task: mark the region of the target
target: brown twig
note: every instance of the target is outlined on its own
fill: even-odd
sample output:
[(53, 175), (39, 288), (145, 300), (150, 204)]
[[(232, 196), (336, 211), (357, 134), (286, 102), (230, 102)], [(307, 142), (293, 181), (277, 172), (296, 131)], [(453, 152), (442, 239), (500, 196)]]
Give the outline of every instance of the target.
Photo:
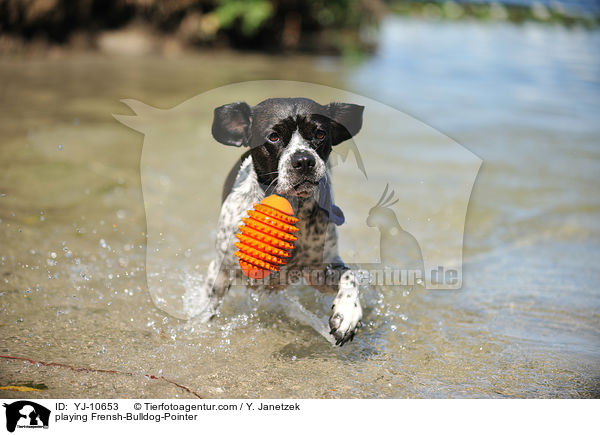
[[(36, 365), (48, 366), (66, 368), (76, 372), (99, 373), (117, 374), (134, 377), (134, 374), (130, 372), (124, 372), (116, 370), (104, 369), (97, 369), (73, 366), (68, 364), (53, 362), (39, 361), (24, 357), (4, 355), (0, 355), (0, 358), (10, 360), (15, 360), (24, 361)], [(171, 380), (161, 375), (159, 376), (145, 374), (145, 377), (154, 380), (162, 380), (179, 388), (193, 395), (197, 398), (203, 399), (200, 395), (188, 387)]]

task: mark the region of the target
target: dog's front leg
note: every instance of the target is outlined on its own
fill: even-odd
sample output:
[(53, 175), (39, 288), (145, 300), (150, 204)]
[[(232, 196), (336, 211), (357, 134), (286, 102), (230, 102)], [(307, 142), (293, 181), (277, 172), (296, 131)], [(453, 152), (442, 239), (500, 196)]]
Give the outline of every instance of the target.
[(203, 320), (205, 321), (210, 319), (217, 313), (223, 297), (229, 289), (231, 285), (231, 274), (224, 268), (219, 259), (215, 259), (210, 263), (207, 275), (206, 286), (206, 291), (209, 301), (206, 313), (204, 313)]
[(362, 310), (359, 298), (359, 282), (358, 278), (353, 270), (347, 269), (341, 275), (338, 286), (338, 291), (333, 303), (333, 313), (329, 320), (330, 332), (336, 339), (336, 345), (342, 346), (347, 342), (353, 340), (355, 334), (362, 325), (361, 321), (362, 317)]

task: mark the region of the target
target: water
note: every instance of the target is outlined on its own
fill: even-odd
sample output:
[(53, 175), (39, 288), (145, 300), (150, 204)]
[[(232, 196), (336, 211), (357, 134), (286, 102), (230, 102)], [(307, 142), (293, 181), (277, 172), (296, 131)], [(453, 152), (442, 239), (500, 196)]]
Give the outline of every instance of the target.
[[(32, 382), (49, 386), (35, 397), (192, 397), (190, 393), (168, 382), (144, 375), (163, 376), (208, 397), (598, 397), (600, 392), (599, 198), (600, 162), (598, 115), (600, 111), (600, 32), (537, 25), (483, 24), (474, 22), (440, 23), (389, 19), (382, 28), (380, 53), (356, 65), (325, 57), (273, 57), (245, 54), (193, 55), (168, 59), (153, 57), (127, 58), (80, 54), (39, 59), (4, 59), (0, 61), (0, 127), (3, 134), (0, 150), (0, 313), (0, 354), (90, 368), (116, 370), (123, 374), (73, 371), (67, 368), (0, 359), (0, 386)], [(147, 289), (145, 273), (146, 223), (139, 171), (142, 137), (114, 120), (111, 113), (127, 113), (118, 99), (131, 97), (161, 108), (172, 107), (199, 93), (225, 84), (258, 79), (303, 80), (349, 90), (403, 110), (456, 140), (483, 160), (466, 216), (463, 287), (460, 291), (427, 291), (412, 289), (370, 289), (361, 295), (366, 325), (350, 345), (335, 349), (319, 334), (319, 320), (325, 320), (331, 300), (309, 289), (289, 291), (287, 295), (261, 295), (238, 289), (228, 295), (218, 318), (207, 326), (175, 318), (156, 308)], [(345, 185), (336, 185), (348, 217), (360, 202)], [(196, 252), (204, 260), (212, 257), (209, 241)], [(389, 154), (375, 154), (375, 167), (385, 168)], [(207, 214), (217, 215), (218, 199), (205, 207)], [(227, 149), (232, 163), (240, 150)], [(4, 398), (25, 394), (2, 391)], [(351, 239), (353, 228), (343, 228)]]
[[(515, 5), (522, 6), (539, 7), (541, 5), (549, 9), (559, 11), (567, 15), (574, 16), (596, 16), (600, 10), (598, 3), (593, 0), (541, 0), (537, 1), (531, 0), (504, 0), (500, 3), (507, 5)], [(477, 3), (468, 0), (464, 1), (459, 1), (459, 3)]]

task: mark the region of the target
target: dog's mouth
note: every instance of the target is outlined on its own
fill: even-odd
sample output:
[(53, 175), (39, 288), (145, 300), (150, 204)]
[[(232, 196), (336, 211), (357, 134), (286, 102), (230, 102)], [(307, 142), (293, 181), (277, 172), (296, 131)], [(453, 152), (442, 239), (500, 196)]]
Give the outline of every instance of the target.
[(304, 179), (292, 186), (291, 192), (290, 193), (295, 196), (302, 197), (307, 197), (311, 196), (314, 192), (319, 183), (318, 181), (308, 180), (310, 179)]

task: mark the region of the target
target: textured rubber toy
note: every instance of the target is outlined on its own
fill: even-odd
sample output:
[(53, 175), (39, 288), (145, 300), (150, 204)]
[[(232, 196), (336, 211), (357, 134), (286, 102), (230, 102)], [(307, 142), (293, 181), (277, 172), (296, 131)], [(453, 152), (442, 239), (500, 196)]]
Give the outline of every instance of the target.
[(248, 211), (248, 218), (242, 218), (244, 225), (239, 226), (241, 233), (235, 234), (239, 241), (234, 244), (239, 249), (233, 254), (238, 257), (243, 273), (247, 276), (254, 279), (262, 279), (274, 271), (279, 271), (281, 265), (287, 264), (284, 259), (292, 256), (288, 251), (294, 248), (293, 242), (298, 238), (292, 234), (299, 230), (294, 224), (299, 220), (293, 216), (293, 209), (287, 200), (277, 195), (272, 195), (257, 203), (253, 204), (254, 209)]

